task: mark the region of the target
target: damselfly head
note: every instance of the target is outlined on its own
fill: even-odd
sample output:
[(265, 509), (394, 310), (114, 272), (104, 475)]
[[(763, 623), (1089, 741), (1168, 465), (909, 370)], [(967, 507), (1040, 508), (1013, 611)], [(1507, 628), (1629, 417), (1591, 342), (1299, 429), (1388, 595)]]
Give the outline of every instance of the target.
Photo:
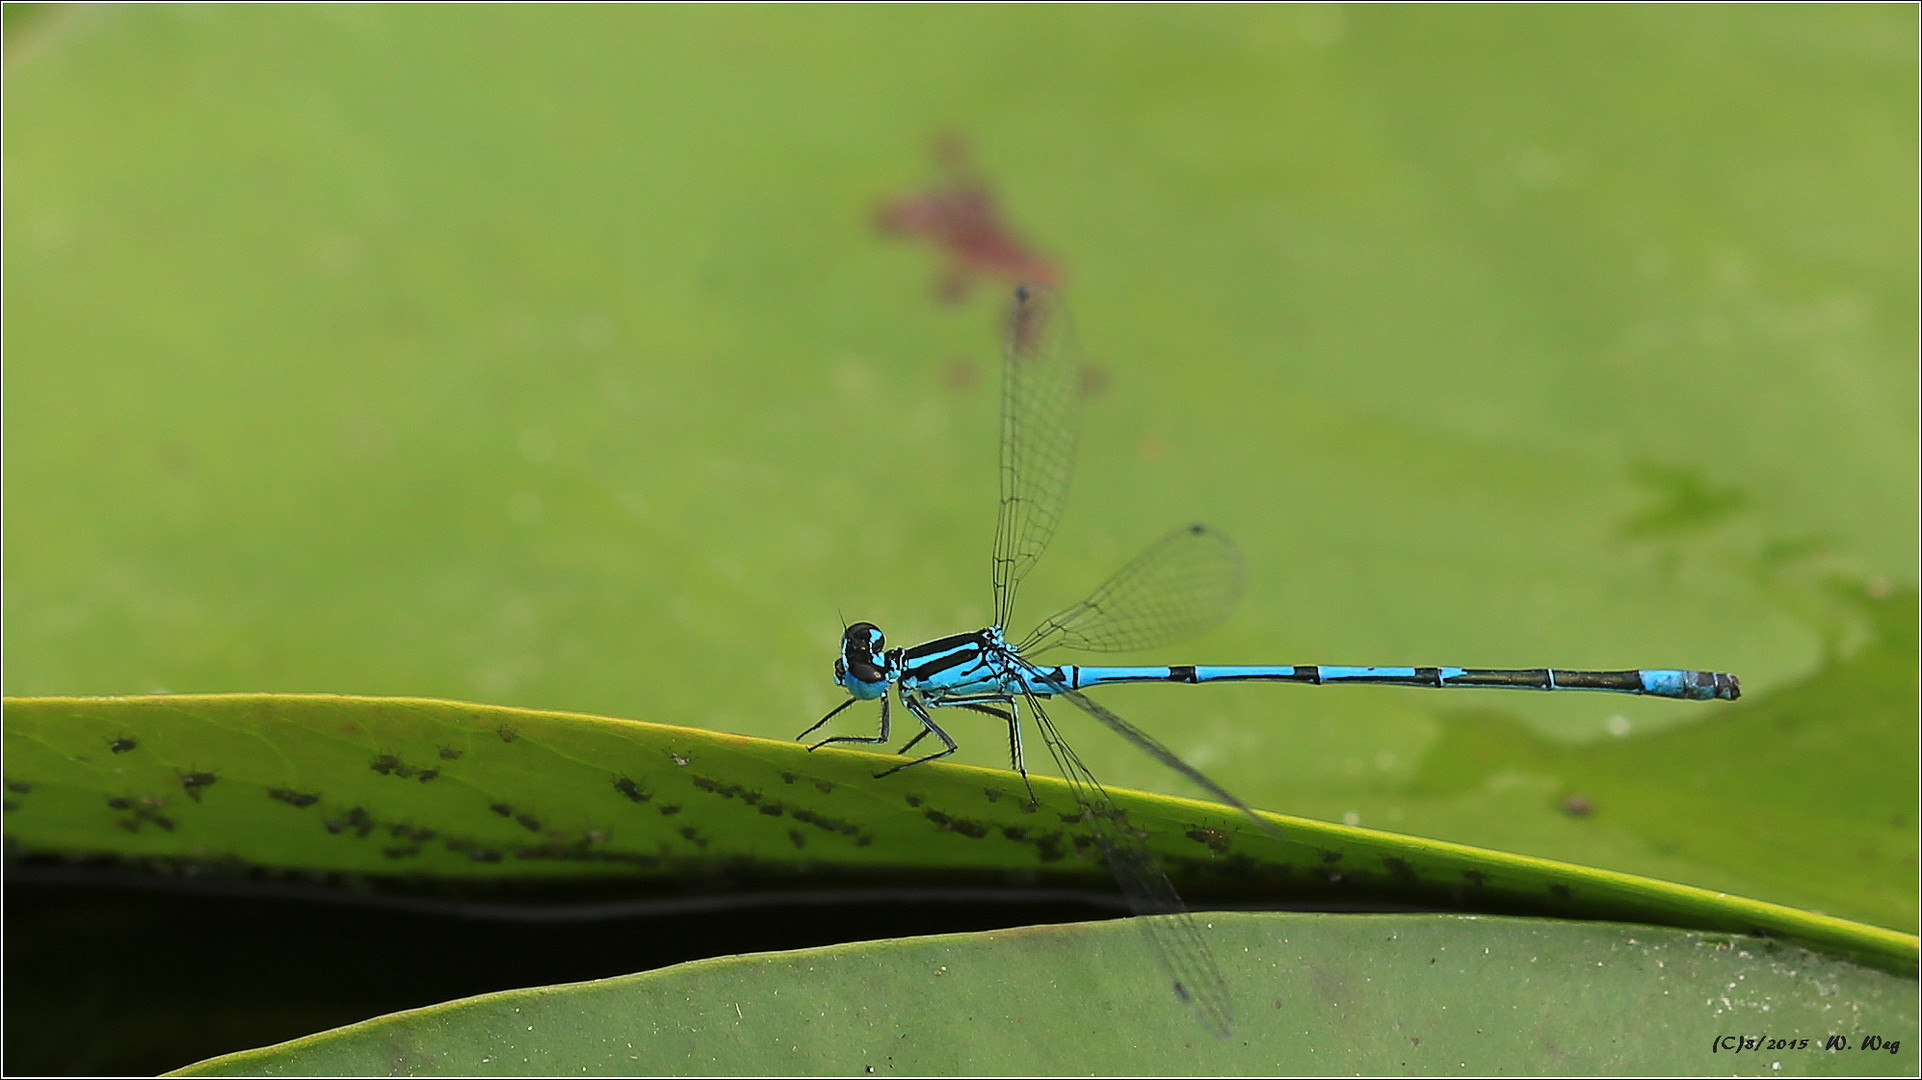
[(884, 636), (877, 626), (863, 622), (848, 627), (844, 633), (840, 654), (835, 663), (835, 681), (859, 699), (872, 699), (885, 694), (889, 679)]

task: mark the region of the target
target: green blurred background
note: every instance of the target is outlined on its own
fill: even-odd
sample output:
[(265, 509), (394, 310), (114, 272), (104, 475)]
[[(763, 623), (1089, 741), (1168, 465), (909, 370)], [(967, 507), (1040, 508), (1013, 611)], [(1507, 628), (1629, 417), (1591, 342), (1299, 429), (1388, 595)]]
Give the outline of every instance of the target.
[[(1914, 929), (1917, 228), (1915, 8), (1114, 8), (6, 7), (6, 692), (12, 695), (294, 690), (433, 696), (601, 713), (788, 738), (840, 700), (828, 671), (843, 618), (877, 621), (898, 644), (980, 625), (988, 613), (1000, 283), (938, 304), (939, 252), (875, 233), (876, 201), (929, 182), (936, 134), (964, 136), (1022, 236), (1059, 263), (1103, 391), (1091, 400), (1074, 498), (1053, 550), (1023, 594), (1028, 621), (1074, 599), (1172, 524), (1206, 519), (1240, 540), (1251, 566), (1246, 603), (1229, 624), (1160, 661), (1713, 668), (1742, 676), (1743, 704), (1269, 686), (1118, 688), (1105, 699), (1256, 806), (1664, 876)], [(1192, 794), (1131, 747), (1070, 717), (1069, 737), (1110, 783)], [(960, 721), (964, 761), (1003, 764), (1000, 733)]]

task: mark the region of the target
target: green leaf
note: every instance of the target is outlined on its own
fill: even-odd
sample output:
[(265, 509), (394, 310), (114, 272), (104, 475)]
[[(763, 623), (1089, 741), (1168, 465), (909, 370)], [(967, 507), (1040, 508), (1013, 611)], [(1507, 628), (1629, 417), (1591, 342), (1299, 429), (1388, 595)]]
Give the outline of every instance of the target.
[[(1302, 1074), (1913, 1074), (1917, 1021), (1914, 981), (1778, 944), (1648, 927), (1469, 916), (1208, 915), (1208, 937), (1240, 999), (1233, 1038), (1208, 1037), (1156, 979), (1143, 934), (1125, 921), (930, 937), (712, 960), (622, 978), (486, 995), (399, 1014), (183, 1068), (173, 1075), (878, 1074), (963, 1075)], [(1714, 1051), (1715, 1039), (1727, 1035), (1810, 1040), (1800, 1048)], [(1831, 1035), (1846, 1039), (1847, 1051), (1823, 1048)]]
[[(891, 758), (630, 721), (435, 701), (317, 696), (236, 696), (7, 700), (7, 837), (17, 852), (348, 872), (473, 878), (551, 876), (711, 881), (718, 870), (743, 883), (882, 873), (906, 881), (921, 875), (1104, 881), (1107, 867), (1062, 781), (1033, 777), (1034, 803), (1017, 774), (935, 763), (884, 780), (873, 777)], [(1228, 895), (1264, 902), (1336, 899), (1619, 919), (1790, 937), (1911, 974), (1918, 958), (1915, 936), (1678, 885), (1412, 837), (1272, 815), (1279, 840), (1218, 805), (1117, 790), (1118, 803), (1191, 896)]]

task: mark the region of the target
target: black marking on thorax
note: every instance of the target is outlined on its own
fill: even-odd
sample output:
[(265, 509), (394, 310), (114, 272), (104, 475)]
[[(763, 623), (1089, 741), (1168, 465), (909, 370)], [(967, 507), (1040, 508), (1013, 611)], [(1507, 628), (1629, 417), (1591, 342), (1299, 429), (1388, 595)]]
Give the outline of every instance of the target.
[(926, 680), (952, 668), (978, 662), (989, 646), (982, 632), (976, 632), (942, 638), (906, 649), (901, 652), (903, 679)]

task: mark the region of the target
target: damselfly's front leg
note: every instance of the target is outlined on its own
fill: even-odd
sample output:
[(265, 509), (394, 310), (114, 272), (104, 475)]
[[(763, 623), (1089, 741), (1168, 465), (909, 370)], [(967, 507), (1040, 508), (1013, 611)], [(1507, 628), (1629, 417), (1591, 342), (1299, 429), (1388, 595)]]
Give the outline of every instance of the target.
[[(830, 737), (807, 747), (810, 752), (823, 746), (840, 743), (851, 743), (871, 745), (887, 743), (890, 737), (890, 697), (886, 692), (880, 696), (881, 714), (879, 733), (873, 737), (845, 735)], [(859, 699), (851, 698), (838, 706), (814, 725), (799, 735), (797, 739), (804, 738), (825, 724), (836, 715), (855, 703)]]

